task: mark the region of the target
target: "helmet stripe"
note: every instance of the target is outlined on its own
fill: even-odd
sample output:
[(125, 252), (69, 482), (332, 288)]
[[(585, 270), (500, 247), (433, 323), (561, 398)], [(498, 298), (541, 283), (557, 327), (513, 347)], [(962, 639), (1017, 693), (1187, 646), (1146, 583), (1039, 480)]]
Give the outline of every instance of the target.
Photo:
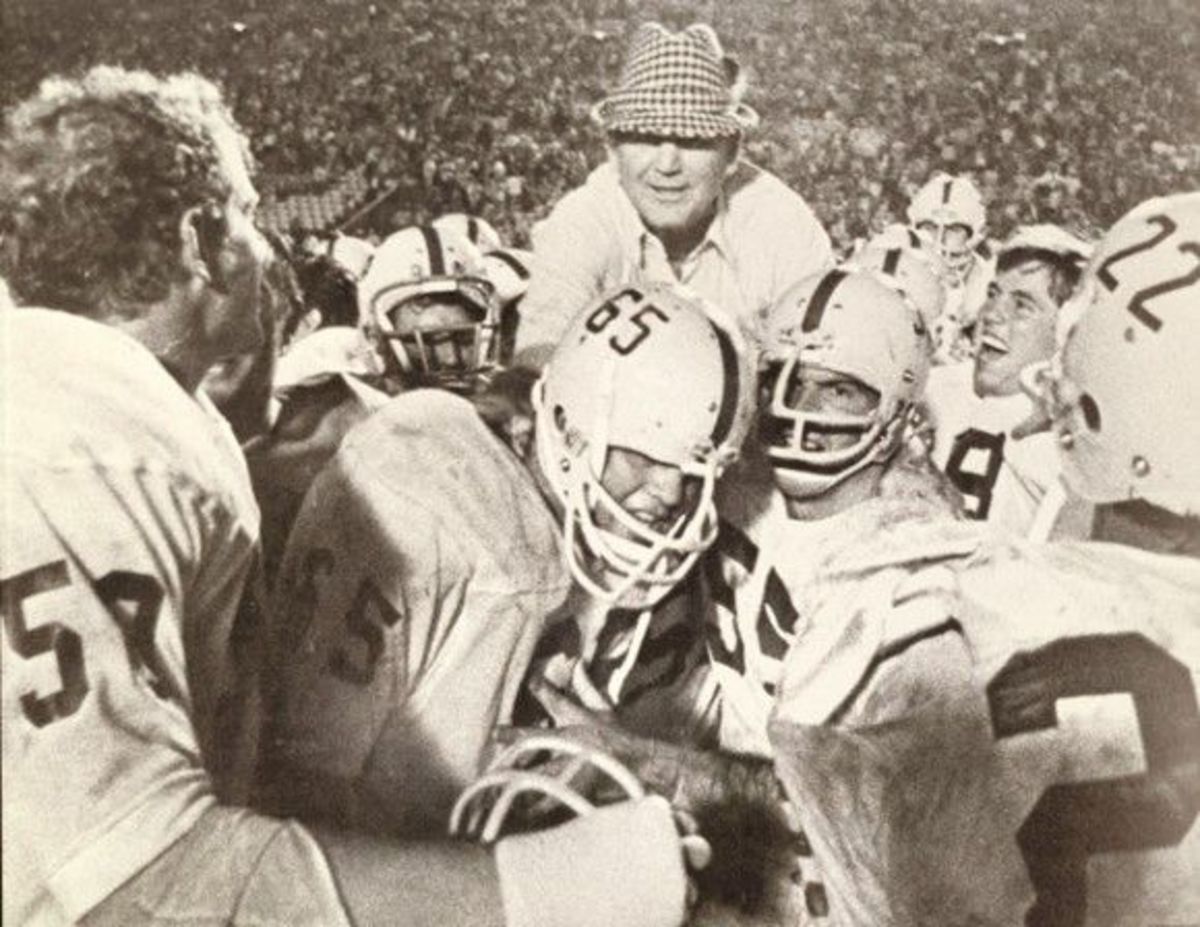
[(510, 253), (502, 250), (494, 250), (487, 253), (486, 257), (493, 257), (504, 263), (512, 269), (519, 279), (526, 280), (530, 278), (530, 273), (523, 263)]
[(440, 236), (432, 226), (424, 225), (419, 228), (424, 237), (428, 256), (431, 276), (440, 277), (446, 274), (445, 258)]
[(471, 242), (477, 244), (479, 239), (479, 228), (477, 219), (473, 216), (468, 216), (468, 237)]
[(890, 276), (895, 276), (896, 274), (901, 253), (899, 248), (887, 250), (882, 268), (882, 272)]
[(723, 392), (717, 416), (712, 433), (712, 442), (714, 447), (720, 447), (730, 436), (735, 421), (742, 390), (737, 349), (729, 336), (720, 325), (709, 319), (710, 325), (714, 331), (721, 355), (723, 374)]
[(800, 330), (805, 333), (811, 332), (817, 329), (826, 309), (827, 304), (833, 293), (842, 280), (848, 275), (846, 271), (840, 270), (831, 270), (826, 274), (817, 287), (808, 305)]
[(942, 204), (945, 205), (949, 203), (952, 190), (953, 179), (948, 179), (944, 184), (942, 194)]

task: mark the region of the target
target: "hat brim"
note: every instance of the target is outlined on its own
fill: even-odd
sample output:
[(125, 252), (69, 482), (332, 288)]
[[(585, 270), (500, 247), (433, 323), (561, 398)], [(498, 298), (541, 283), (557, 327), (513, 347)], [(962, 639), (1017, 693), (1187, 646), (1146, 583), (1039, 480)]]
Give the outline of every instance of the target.
[(744, 103), (737, 103), (725, 112), (704, 112), (689, 108), (670, 108), (657, 106), (633, 107), (611, 98), (598, 102), (591, 110), (591, 119), (607, 133), (645, 134), (670, 138), (717, 138), (743, 135), (758, 125), (759, 117), (756, 111)]

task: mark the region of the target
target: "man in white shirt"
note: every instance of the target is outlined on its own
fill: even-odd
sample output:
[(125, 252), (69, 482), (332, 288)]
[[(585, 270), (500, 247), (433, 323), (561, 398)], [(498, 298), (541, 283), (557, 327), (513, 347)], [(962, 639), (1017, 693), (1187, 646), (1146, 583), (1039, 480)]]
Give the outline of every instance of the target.
[(605, 289), (640, 280), (682, 283), (706, 299), (725, 321), (737, 321), (753, 345), (765, 311), (789, 285), (834, 263), (829, 238), (804, 200), (776, 177), (740, 158), (741, 139), (757, 122), (757, 114), (740, 100), (736, 62), (724, 54), (712, 28), (698, 24), (674, 34), (655, 22), (642, 26), (633, 40), (619, 89), (598, 105), (593, 114), (607, 135), (609, 159), (591, 173), (583, 186), (567, 194), (533, 231), (535, 266), (522, 306), (516, 346), (518, 362), (540, 365), (575, 313)]

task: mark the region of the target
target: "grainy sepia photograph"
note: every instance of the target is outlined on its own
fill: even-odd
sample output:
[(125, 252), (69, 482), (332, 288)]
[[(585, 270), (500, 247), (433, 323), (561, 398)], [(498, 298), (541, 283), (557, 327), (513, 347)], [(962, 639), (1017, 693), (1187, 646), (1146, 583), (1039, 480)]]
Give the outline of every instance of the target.
[(1183, 0), (0, 0), (0, 556), (3, 924), (25, 927), (1200, 927), (1200, 2)]

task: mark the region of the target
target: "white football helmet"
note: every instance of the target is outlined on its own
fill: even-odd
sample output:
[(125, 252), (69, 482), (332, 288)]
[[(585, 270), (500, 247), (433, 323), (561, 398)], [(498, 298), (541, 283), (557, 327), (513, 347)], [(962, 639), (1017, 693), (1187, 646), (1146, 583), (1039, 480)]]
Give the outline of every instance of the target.
[(662, 796), (648, 795), (636, 776), (613, 757), (556, 734), (530, 735), (499, 754), (479, 779), (462, 792), (450, 815), (450, 835), (493, 846), (507, 910), (520, 912), (521, 923), (654, 924), (681, 924), (687, 919), (688, 869), (703, 869), (712, 859), (712, 849), (689, 814), (672, 808)]
[(919, 251), (933, 259), (940, 261), (940, 257), (929, 238), (919, 233), (912, 227), (899, 223), (892, 223), (866, 241), (862, 248), (871, 247), (885, 249), (898, 248)]
[(528, 288), (533, 260), (533, 252), (515, 248), (497, 248), (486, 252), (483, 255), (490, 279), (494, 285), (502, 305), (508, 305), (520, 299)]
[[(480, 251), (464, 237), (429, 226), (413, 226), (394, 233), (379, 245), (359, 286), (360, 322), (383, 341), (405, 377), (415, 384), (434, 385), (452, 389), (469, 389), (478, 375), (488, 373), (499, 365), (499, 303)], [(465, 320), (448, 323), (412, 324), (412, 315), (419, 315), (428, 303), (464, 309)]]
[(1058, 359), (1036, 380), (1058, 436), (1065, 480), (1078, 496), (1098, 504), (1139, 498), (1180, 515), (1200, 515), (1200, 429), (1196, 424), (1196, 410), (1200, 408), (1200, 379), (1195, 370), (1200, 350), (1200, 192), (1150, 199), (1115, 223), (1096, 249), (1070, 313), (1074, 321)]
[[(581, 773), (600, 772), (615, 788), (617, 800), (638, 800), (646, 794), (640, 781), (621, 763), (609, 755), (586, 747), (565, 737), (547, 734), (525, 738), (502, 752), (490, 763), (487, 771), (461, 793), (452, 810), (449, 823), (449, 834), (489, 845), (525, 823), (518, 820), (523, 804), (547, 799), (576, 816), (584, 816), (595, 810), (595, 805), (572, 786)], [(547, 755), (552, 762), (542, 762), (541, 769), (553, 769), (553, 774), (524, 767), (528, 763)]]
[[(738, 337), (709, 318), (699, 300), (667, 286), (630, 286), (609, 292), (573, 320), (534, 388), (535, 436), (540, 467), (564, 508), (564, 556), (577, 581), (594, 596), (627, 607), (647, 607), (660, 599), (687, 573), (701, 552), (716, 539), (717, 519), (713, 498), (714, 483), (736, 456), (750, 421), (754, 380)], [(601, 483), (610, 449), (625, 448), (702, 480), (698, 498), (667, 530), (658, 529), (630, 515)]]
[(986, 208), (979, 190), (969, 178), (938, 172), (922, 187), (911, 201), (908, 211), (909, 224), (921, 234), (928, 236), (943, 259), (951, 281), (961, 283), (969, 273), (975, 259), (975, 250), (984, 240), (986, 225)]
[(445, 231), (452, 235), (466, 238), (481, 251), (485, 252), (504, 247), (503, 241), (494, 227), (483, 218), (465, 213), (447, 213), (431, 221), (432, 226), (440, 231)]
[(868, 243), (847, 264), (872, 273), (882, 282), (895, 290), (913, 306), (927, 329), (932, 329), (946, 306), (946, 293), (942, 281), (942, 261), (931, 252), (913, 248), (883, 247)]
[[(764, 351), (768, 397), (760, 418), (760, 438), (780, 489), (790, 498), (809, 498), (822, 494), (873, 462), (887, 460), (899, 446), (913, 405), (924, 392), (930, 366), (931, 346), (927, 330), (913, 306), (867, 271), (844, 267), (813, 275), (790, 288), (775, 304), (767, 321)], [(879, 393), (879, 402), (871, 413), (861, 415), (807, 411), (789, 404), (789, 396), (809, 366), (849, 376)], [(849, 447), (833, 450), (805, 450), (808, 440), (823, 434), (851, 434), (856, 439)]]

